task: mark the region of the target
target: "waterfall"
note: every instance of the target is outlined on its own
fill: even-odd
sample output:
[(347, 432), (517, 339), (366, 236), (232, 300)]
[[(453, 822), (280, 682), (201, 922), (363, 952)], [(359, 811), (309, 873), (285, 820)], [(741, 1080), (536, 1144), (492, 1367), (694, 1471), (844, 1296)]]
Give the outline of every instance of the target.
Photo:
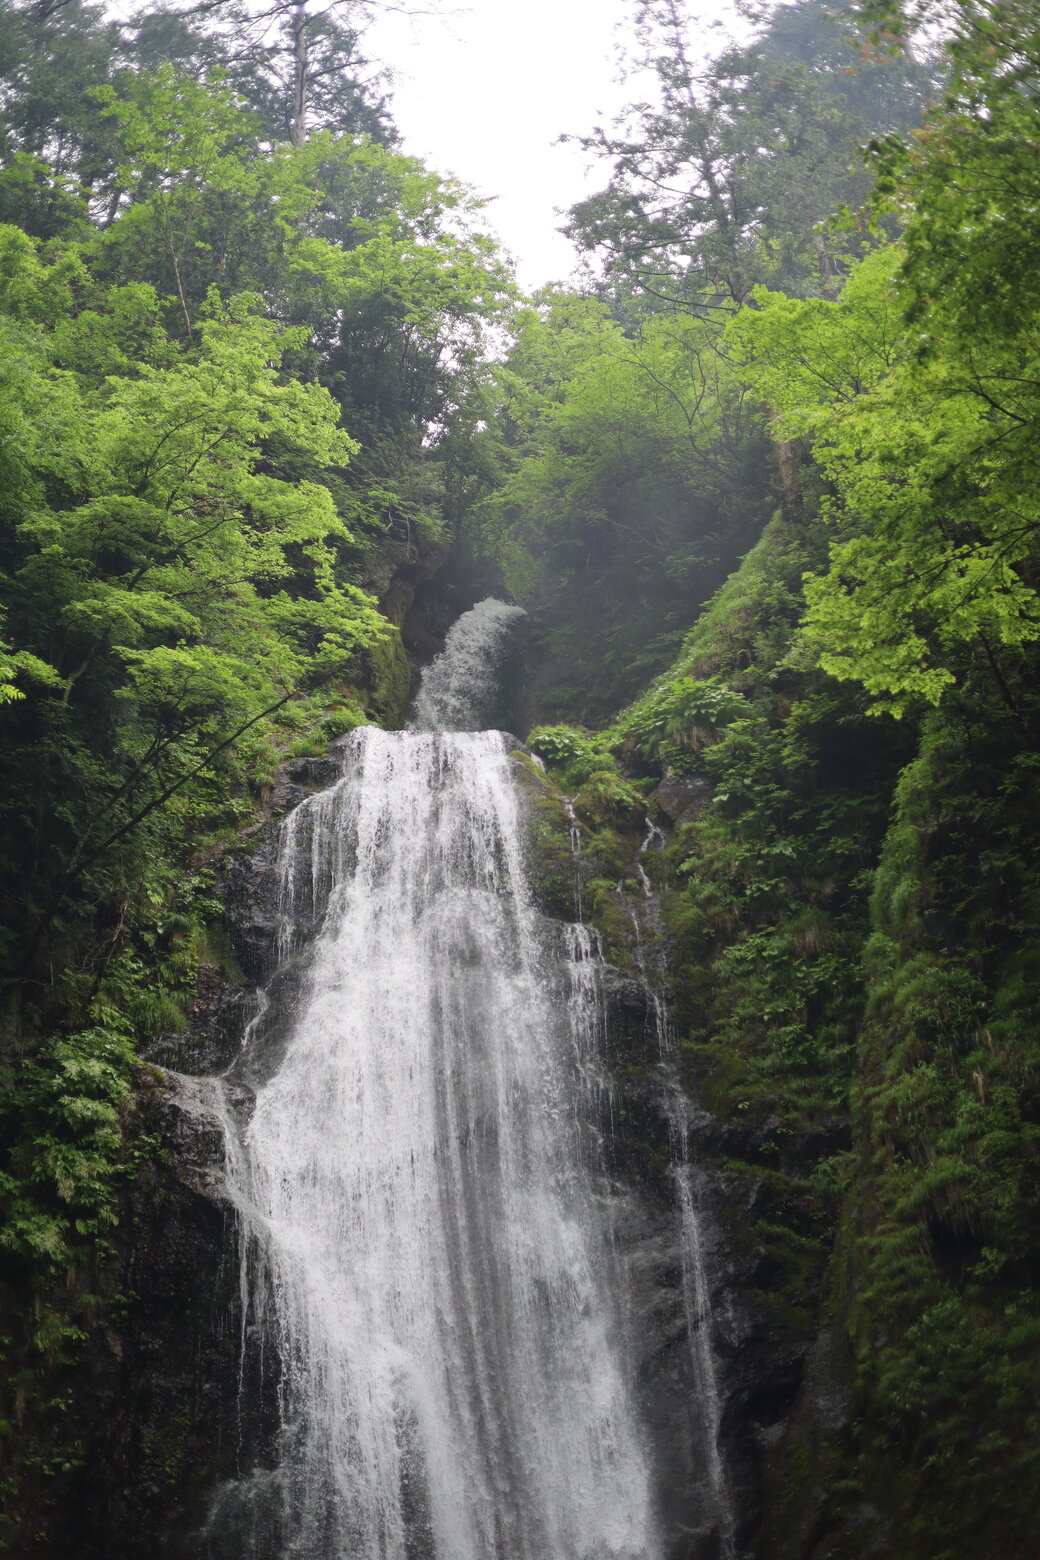
[(277, 1429), (272, 1456), (226, 1491), (210, 1524), (213, 1554), (292, 1560), (660, 1560), (650, 1465), (629, 1376), (620, 1268), (611, 1243), (611, 1202), (599, 1165), (597, 1122), (603, 1118), (602, 1021), (592, 940), (581, 926), (550, 936), (530, 900), (524, 869), (521, 807), (503, 734), (471, 729), (489, 702), (493, 671), (515, 609), (485, 602), (458, 623), (416, 702), (421, 729), (392, 733), (363, 727), (341, 743), (342, 779), (296, 809), (282, 825), (279, 858), (283, 966), (301, 966), (294, 1012), (242, 1051), (224, 1094), (256, 1093), (248, 1122), (228, 1103), (228, 1183), (244, 1235), (243, 1291), (254, 1336), (277, 1380)]
[(426, 730), (463, 730), (480, 729), (494, 720), (500, 683), (499, 672), (508, 651), (516, 619), (524, 615), (521, 609), (489, 597), (460, 617), (450, 631), (444, 651), (424, 672), (415, 707), (415, 725)]

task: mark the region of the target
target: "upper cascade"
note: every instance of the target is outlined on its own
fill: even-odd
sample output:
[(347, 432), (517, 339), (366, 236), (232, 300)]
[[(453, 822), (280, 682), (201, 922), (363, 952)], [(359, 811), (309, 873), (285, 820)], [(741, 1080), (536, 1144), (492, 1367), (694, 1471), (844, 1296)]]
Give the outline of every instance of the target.
[(501, 693), (501, 670), (516, 620), (525, 615), (523, 609), (489, 596), (461, 616), (449, 630), (443, 652), (424, 670), (414, 707), (413, 728), (426, 731), (459, 731), (482, 730), (494, 726)]

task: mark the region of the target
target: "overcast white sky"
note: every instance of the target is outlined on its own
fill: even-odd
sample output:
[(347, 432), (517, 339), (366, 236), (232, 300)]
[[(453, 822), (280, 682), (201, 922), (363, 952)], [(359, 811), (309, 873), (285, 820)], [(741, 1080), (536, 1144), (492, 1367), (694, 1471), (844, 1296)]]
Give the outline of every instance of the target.
[(500, 0), (443, 0), (439, 16), (384, 15), (366, 37), (371, 56), (395, 69), (394, 115), (408, 152), (419, 155), (441, 173), (451, 173), (495, 200), (488, 218), (517, 262), (519, 280), (526, 289), (569, 276), (576, 262), (573, 247), (555, 230), (563, 219), (556, 213), (603, 183), (602, 169), (586, 178), (587, 156), (577, 146), (554, 144), (561, 133), (587, 134), (601, 114), (609, 118), (631, 98), (632, 88), (618, 86), (616, 51), (632, 8), (627, 0), (527, 0), (521, 5)]

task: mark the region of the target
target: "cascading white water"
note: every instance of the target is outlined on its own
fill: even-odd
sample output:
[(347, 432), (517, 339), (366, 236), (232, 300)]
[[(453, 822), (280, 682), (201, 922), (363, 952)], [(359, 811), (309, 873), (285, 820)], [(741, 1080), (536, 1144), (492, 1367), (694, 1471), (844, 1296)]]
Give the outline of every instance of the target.
[[(228, 1179), (246, 1234), (251, 1303), (279, 1363), (278, 1464), (239, 1503), (254, 1510), (229, 1553), (328, 1560), (659, 1560), (650, 1471), (628, 1378), (608, 1203), (597, 1175), (596, 1122), (603, 1083), (594, 949), (584, 928), (569, 928), (554, 957), (529, 898), (523, 864), (521, 811), (505, 740), (498, 732), (364, 730), (345, 743), (343, 779), (286, 819), (279, 852), (285, 956), (295, 958), (292, 927), (321, 923), (294, 1021), (273, 1062), (240, 1064), (261, 1078), (249, 1127), (229, 1144)], [(493, 658), (512, 609), (493, 602), (466, 616), (428, 677), (418, 716), (465, 726), (482, 701), (480, 640)]]
[(415, 705), (415, 725), (426, 730), (463, 730), (480, 729), (492, 722), (499, 685), (499, 670), (510, 643), (511, 633), (523, 610), (492, 598), (487, 598), (457, 620), (449, 633), (444, 651), (424, 672)]

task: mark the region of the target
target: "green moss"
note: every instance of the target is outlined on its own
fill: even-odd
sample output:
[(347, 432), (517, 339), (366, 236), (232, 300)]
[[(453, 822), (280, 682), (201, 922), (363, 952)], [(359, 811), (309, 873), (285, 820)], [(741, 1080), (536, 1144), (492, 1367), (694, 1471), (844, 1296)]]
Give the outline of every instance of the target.
[(836, 1270), (853, 1347), (859, 1430), (853, 1471), (864, 1491), (894, 1513), (907, 1559), (1028, 1553), (1029, 1521), (1020, 1492), (1040, 1483), (1040, 1313), (1036, 1232), (1040, 1207), (1040, 1058), (1037, 987), (1033, 984), (1040, 930), (1029, 864), (1040, 856), (1035, 808), (1021, 807), (1023, 780), (1012, 755), (1018, 736), (1009, 723), (997, 722), (968, 742), (946, 716), (931, 717), (916, 757), (901, 776), (871, 900), (872, 934), (865, 946), (869, 1004), (861, 1034), (855, 1098), (857, 1150)]
[(396, 729), (404, 724), (410, 699), (412, 670), (399, 629), (395, 627), (366, 649), (365, 656), (368, 666), (366, 709), (376, 723), (389, 729)]
[(644, 818), (646, 811), (646, 800), (612, 769), (597, 769), (588, 776), (574, 798), (574, 807), (579, 816), (594, 830), (613, 824), (630, 829)]
[(529, 879), (536, 899), (546, 912), (566, 920), (572, 920), (577, 912), (579, 876), (571, 838), (571, 820), (567, 812), (564, 795), (547, 774), (529, 754), (517, 750), (511, 755), (527, 808), (527, 827), (525, 831), (526, 859)]
[(627, 968), (633, 961), (634, 926), (627, 896), (643, 901), (643, 891), (635, 879), (634, 865), (644, 830), (646, 801), (613, 770), (595, 771), (571, 804), (558, 780), (559, 770), (545, 770), (529, 755), (517, 751), (512, 755), (528, 806), (528, 866), (537, 900), (551, 913), (570, 920), (579, 913), (602, 934), (607, 958)]
[(199, 952), (200, 963), (207, 963), (215, 966), (224, 980), (233, 985), (243, 987), (251, 984), (242, 970), (227, 932), (222, 923), (215, 921), (203, 928), (203, 937)]
[(637, 963), (634, 942), (634, 928), (631, 912), (624, 892), (614, 879), (594, 878), (586, 883), (583, 905), (586, 917), (600, 933), (606, 957), (619, 968), (632, 969)]
[(332, 708), (322, 721), (321, 734), (327, 744), (350, 731), (368, 723), (368, 719), (362, 708), (356, 702)]

